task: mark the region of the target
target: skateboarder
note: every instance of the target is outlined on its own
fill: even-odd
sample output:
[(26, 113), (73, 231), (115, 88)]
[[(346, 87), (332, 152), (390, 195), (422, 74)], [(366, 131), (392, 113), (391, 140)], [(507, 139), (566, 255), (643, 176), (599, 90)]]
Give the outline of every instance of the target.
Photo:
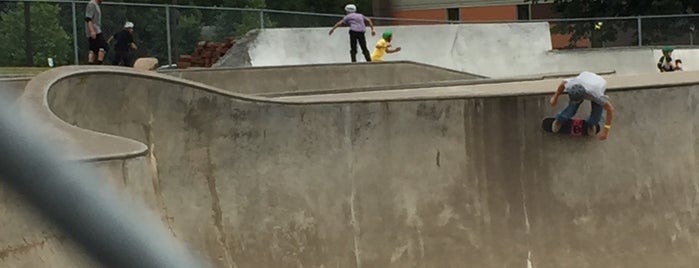
[[(665, 46), (662, 50), (663, 56), (661, 56), (657, 64), (657, 68), (662, 72), (671, 72), (679, 70), (681, 70), (681, 61), (678, 60), (678, 61), (673, 62), (672, 57), (672, 53), (674, 50), (674, 48), (670, 46)], [(678, 62), (679, 61), (680, 66), (679, 67), (677, 66)]]
[(137, 50), (138, 48), (133, 39), (134, 23), (127, 21), (124, 26), (123, 30), (118, 32), (112, 36), (108, 39), (107, 43), (111, 43), (112, 40), (116, 40), (114, 49), (116, 54), (114, 60), (113, 65), (119, 65), (124, 66), (133, 67), (134, 62), (134, 58), (129, 50), (131, 49)]
[(348, 24), (350, 27), (349, 33), (350, 37), (350, 47), (351, 61), (356, 63), (357, 43), (358, 42), (366, 61), (371, 62), (370, 53), (366, 44), (366, 36), (365, 38), (366, 26), (365, 21), (368, 22), (371, 29), (371, 35), (375, 36), (375, 31), (373, 23), (370, 19), (361, 14), (356, 12), (357, 8), (354, 4), (348, 4), (345, 8), (347, 15), (341, 20), (336, 23), (330, 31), (328, 35), (332, 35), (336, 28), (344, 24)]
[(383, 33), (382, 38), (378, 41), (372, 54), (371, 55), (371, 61), (374, 61), (378, 62), (383, 61), (383, 55), (387, 53), (389, 54), (394, 53), (401, 51), (400, 47), (391, 50), (391, 42), (393, 37), (393, 33), (391, 31), (387, 31)]
[(562, 125), (570, 121), (575, 115), (579, 107), (585, 99), (591, 101), (591, 113), (586, 121), (591, 126), (586, 130), (589, 136), (594, 136), (596, 132), (595, 126), (598, 125), (601, 119), (603, 109), (606, 110), (606, 122), (602, 131), (599, 137), (600, 140), (606, 140), (610, 129), (613, 117), (614, 109), (607, 96), (604, 95), (607, 83), (605, 79), (598, 75), (590, 72), (585, 71), (581, 73), (576, 77), (564, 80), (558, 87), (555, 93), (550, 100), (550, 104), (555, 107), (559, 96), (565, 92), (569, 95), (570, 102), (567, 107), (556, 115), (556, 120), (553, 121), (551, 128), (553, 132), (557, 132), (561, 129)]

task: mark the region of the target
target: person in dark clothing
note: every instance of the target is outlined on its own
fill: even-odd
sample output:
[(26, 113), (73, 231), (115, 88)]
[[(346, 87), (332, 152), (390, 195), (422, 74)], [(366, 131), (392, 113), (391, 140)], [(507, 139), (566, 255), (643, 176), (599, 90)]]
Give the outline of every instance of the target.
[(131, 22), (126, 22), (123, 30), (116, 33), (109, 39), (108, 43), (111, 43), (112, 40), (116, 40), (115, 47), (114, 46), (115, 54), (115, 58), (113, 64), (114, 65), (133, 67), (134, 62), (134, 58), (130, 51), (131, 47), (135, 50), (137, 49), (137, 45), (135, 43), (133, 39), (134, 24)]

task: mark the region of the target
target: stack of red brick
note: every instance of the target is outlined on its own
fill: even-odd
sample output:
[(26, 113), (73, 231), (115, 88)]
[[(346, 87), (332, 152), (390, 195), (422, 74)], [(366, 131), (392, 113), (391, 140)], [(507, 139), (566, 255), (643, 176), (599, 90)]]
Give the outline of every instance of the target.
[(210, 67), (220, 59), (235, 43), (234, 39), (230, 38), (220, 43), (214, 42), (200, 41), (197, 45), (194, 52), (190, 55), (180, 55), (180, 59), (177, 63), (177, 68), (184, 69), (190, 67)]

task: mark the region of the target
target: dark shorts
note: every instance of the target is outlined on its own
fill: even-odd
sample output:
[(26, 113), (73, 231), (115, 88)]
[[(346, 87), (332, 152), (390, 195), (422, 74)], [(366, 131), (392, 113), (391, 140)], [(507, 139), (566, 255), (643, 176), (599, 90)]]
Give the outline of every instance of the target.
[(105, 52), (107, 49), (107, 44), (103, 37), (103, 33), (98, 33), (100, 34), (97, 34), (95, 39), (88, 37), (89, 49), (91, 51), (95, 53), (95, 54), (99, 52), (100, 49), (103, 49)]

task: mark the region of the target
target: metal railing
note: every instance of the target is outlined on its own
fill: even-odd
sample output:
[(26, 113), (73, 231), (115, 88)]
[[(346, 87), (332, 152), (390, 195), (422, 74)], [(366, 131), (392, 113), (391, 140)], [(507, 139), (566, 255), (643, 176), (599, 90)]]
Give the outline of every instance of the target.
[[(176, 56), (192, 53), (198, 41), (221, 41), (230, 37), (239, 37), (253, 29), (300, 27), (330, 27), (344, 15), (258, 9), (110, 2), (101, 3), (102, 15), (102, 28), (106, 38), (121, 29), (125, 21), (132, 21), (136, 25), (134, 35), (139, 48), (136, 52), (137, 56), (157, 57), (161, 64), (174, 64)], [(52, 58), (55, 65), (86, 63), (87, 53), (87, 40), (83, 15), (88, 1), (54, 0), (11, 0), (0, 2), (0, 51), (0, 66), (47, 65), (47, 58)], [(694, 27), (699, 21), (699, 15), (671, 15), (667, 16), (651, 16), (511, 21), (505, 22), (550, 22), (552, 35), (557, 36), (558, 47), (605, 47), (673, 45), (694, 45), (695, 32)], [(424, 25), (486, 22), (371, 17), (377, 25)], [(32, 51), (34, 56), (31, 65), (27, 56), (26, 50)], [(27, 21), (32, 25), (29, 32), (24, 29)], [(32, 19), (26, 20), (24, 14), (29, 11)], [(30, 6), (29, 10), (23, 9), (27, 2)], [(108, 60), (114, 54), (110, 49)], [(25, 42), (27, 38), (31, 40), (30, 45)], [(497, 21), (486, 21), (493, 24)]]

